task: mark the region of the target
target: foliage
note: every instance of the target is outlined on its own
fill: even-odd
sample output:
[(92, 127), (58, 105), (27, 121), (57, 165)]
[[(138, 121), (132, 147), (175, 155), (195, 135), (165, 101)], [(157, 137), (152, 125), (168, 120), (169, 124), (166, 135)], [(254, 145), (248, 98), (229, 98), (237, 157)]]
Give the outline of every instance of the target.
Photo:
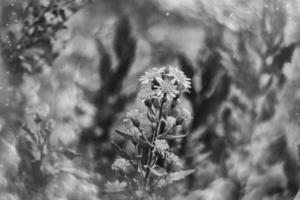
[[(91, 100), (95, 105), (97, 109), (97, 113), (95, 117), (95, 126), (93, 126), (84, 131), (81, 139), (82, 143), (104, 143), (108, 142), (111, 127), (116, 119), (116, 114), (122, 112), (125, 108), (136, 96), (136, 92), (134, 91), (127, 94), (122, 92), (124, 81), (130, 70), (135, 58), (136, 40), (133, 35), (131, 28), (129, 19), (125, 16), (121, 16), (117, 24), (113, 44), (113, 48), (117, 61), (116, 66), (113, 66), (112, 59), (113, 55), (110, 55), (100, 38), (95, 38), (99, 54), (101, 60), (99, 63), (99, 76), (101, 80), (99, 89), (92, 95), (93, 97)], [(96, 133), (99, 132), (99, 127), (101, 133), (100, 135)]]

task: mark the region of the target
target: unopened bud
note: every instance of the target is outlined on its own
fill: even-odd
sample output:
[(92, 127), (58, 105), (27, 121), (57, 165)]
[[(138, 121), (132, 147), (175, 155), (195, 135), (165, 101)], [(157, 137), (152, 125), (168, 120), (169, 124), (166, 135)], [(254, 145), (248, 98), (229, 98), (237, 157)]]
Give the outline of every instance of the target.
[(139, 127), (140, 125), (140, 121), (137, 119), (131, 119), (134, 126)]
[(151, 108), (152, 104), (151, 100), (150, 99), (146, 99), (144, 102), (145, 105), (149, 108)]
[(159, 101), (158, 98), (152, 98), (152, 102), (155, 108), (159, 109), (160, 107)]

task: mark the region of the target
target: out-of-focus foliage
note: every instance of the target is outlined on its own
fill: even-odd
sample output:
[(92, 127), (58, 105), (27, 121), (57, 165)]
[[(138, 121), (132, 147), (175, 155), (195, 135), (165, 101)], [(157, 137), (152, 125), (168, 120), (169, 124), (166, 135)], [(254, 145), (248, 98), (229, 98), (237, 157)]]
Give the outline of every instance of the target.
[[(299, 179), (299, 94), (299, 13), (300, 5), (298, 1), (262, 0), (187, 0), (183, 1), (167, 0), (142, 1), (138, 0), (83, 1), (53, 0), (2, 0), (0, 4), (1, 25), (0, 108), (0, 199), (102, 199), (105, 186), (111, 190), (122, 190), (125, 186), (124, 182), (116, 182), (111, 179), (113, 173), (110, 166), (116, 156), (110, 143), (112, 139), (126, 150), (130, 147), (126, 141), (113, 133), (113, 128), (125, 128), (120, 119), (124, 117), (124, 111), (134, 107), (142, 108), (142, 104), (134, 100), (139, 89), (138, 76), (149, 66), (171, 65), (180, 67), (192, 81), (191, 92), (186, 94), (181, 103), (192, 111), (193, 119), (182, 128), (190, 131), (190, 136), (169, 144), (184, 161), (185, 167), (197, 170), (185, 180), (164, 190), (164, 195), (153, 194), (149, 199), (198, 199), (208, 200), (225, 199), (257, 200), (262, 199), (299, 199)], [(50, 120), (56, 123), (47, 141), (43, 136), (44, 126)], [(48, 150), (40, 151), (44, 139)], [(41, 120), (37, 125), (35, 116), (39, 116)], [(42, 140), (36, 142), (32, 135)]]

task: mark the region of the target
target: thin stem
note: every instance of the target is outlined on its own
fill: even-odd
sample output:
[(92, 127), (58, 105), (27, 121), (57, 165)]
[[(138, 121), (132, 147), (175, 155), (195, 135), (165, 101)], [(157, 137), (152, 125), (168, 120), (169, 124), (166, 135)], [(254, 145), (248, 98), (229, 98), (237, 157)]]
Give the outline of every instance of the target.
[[(157, 121), (156, 126), (154, 134), (152, 138), (151, 144), (154, 146), (154, 144), (155, 140), (159, 133), (158, 133), (160, 128), (159, 128), (161, 124), (161, 120), (163, 113), (163, 106), (166, 100), (166, 95), (164, 95), (163, 99), (162, 97), (162, 102), (159, 109), (158, 123)], [(149, 158), (147, 162), (147, 168), (144, 185), (144, 190), (145, 190), (148, 184), (150, 171), (150, 168), (153, 162), (153, 159), (154, 153), (152, 149), (150, 149), (148, 158)]]

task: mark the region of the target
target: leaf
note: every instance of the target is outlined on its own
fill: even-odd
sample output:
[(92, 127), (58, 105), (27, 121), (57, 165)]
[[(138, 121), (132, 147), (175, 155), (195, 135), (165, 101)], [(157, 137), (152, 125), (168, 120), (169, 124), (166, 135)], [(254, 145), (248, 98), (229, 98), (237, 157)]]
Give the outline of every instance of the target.
[(154, 115), (149, 112), (147, 112), (147, 117), (150, 122), (154, 123), (158, 122), (157, 121)]
[(151, 168), (150, 169), (151, 173), (155, 175), (156, 176), (160, 177), (168, 175), (168, 174), (165, 169), (162, 168), (162, 167), (155, 165), (157, 166), (155, 166)]
[(103, 82), (107, 82), (106, 81), (111, 75), (111, 71), (112, 65), (111, 56), (109, 55), (102, 42), (99, 38), (96, 38), (96, 42), (98, 49), (99, 54), (101, 54), (101, 60), (99, 64), (99, 74), (102, 79)]
[(137, 143), (143, 146), (148, 147), (153, 147), (151, 146), (146, 142), (140, 138), (136, 137), (135, 137), (124, 132), (117, 129), (114, 130), (117, 132), (117, 133), (125, 138)]
[(116, 54), (119, 59), (120, 60), (124, 59), (128, 54), (129, 52), (127, 51), (132, 49), (130, 48), (132, 45), (135, 46), (135, 42), (133, 37), (132, 36), (130, 23), (128, 17), (124, 16), (122, 17), (121, 17), (119, 22), (116, 28), (116, 32), (114, 40), (114, 50)]
[(178, 181), (183, 179), (187, 176), (195, 172), (195, 170), (182, 170), (184, 171), (172, 172), (174, 173), (169, 173), (167, 177), (167, 182), (170, 183), (175, 182), (173, 181)]
[(159, 139), (177, 139), (186, 137), (189, 133), (188, 131), (188, 133), (181, 135), (175, 135), (163, 134), (158, 136)]

